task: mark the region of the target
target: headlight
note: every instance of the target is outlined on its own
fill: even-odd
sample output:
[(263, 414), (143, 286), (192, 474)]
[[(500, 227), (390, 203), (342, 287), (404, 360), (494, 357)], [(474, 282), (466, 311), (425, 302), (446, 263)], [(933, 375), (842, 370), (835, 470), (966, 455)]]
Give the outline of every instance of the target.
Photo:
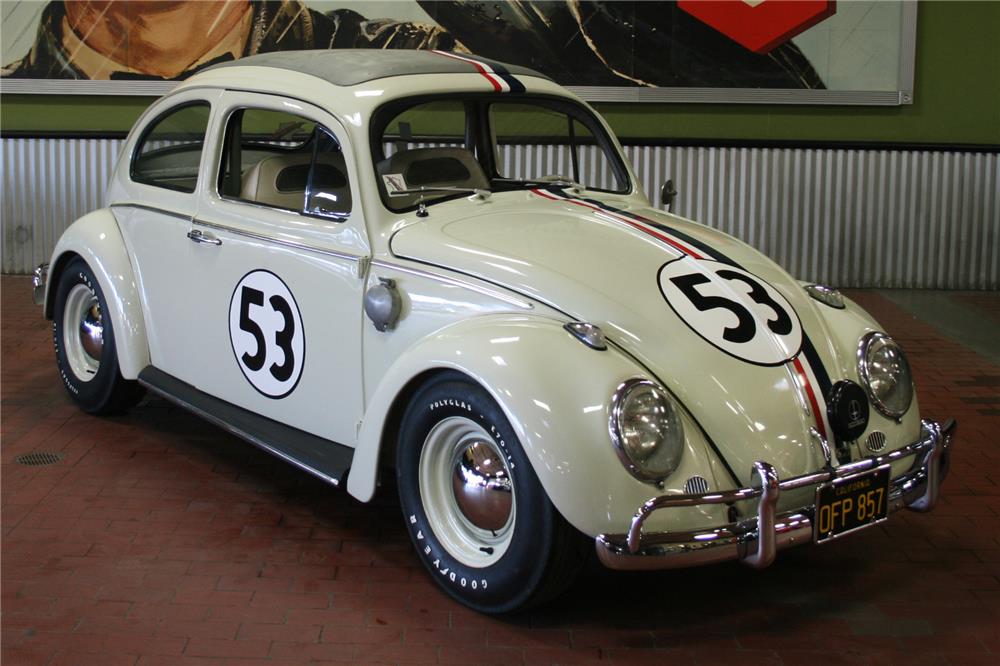
[(625, 466), (635, 477), (645, 481), (660, 481), (676, 469), (680, 461), (683, 450), (684, 438), (683, 427), (678, 413), (666, 390), (651, 381), (635, 378), (627, 381), (619, 386), (611, 400), (610, 433), (617, 454)]
[(913, 387), (910, 369), (906, 358), (898, 344), (886, 334), (872, 331), (863, 337), (859, 345), (858, 355), (859, 375), (872, 403), (878, 411), (889, 418), (898, 419), (909, 409), (913, 395)]

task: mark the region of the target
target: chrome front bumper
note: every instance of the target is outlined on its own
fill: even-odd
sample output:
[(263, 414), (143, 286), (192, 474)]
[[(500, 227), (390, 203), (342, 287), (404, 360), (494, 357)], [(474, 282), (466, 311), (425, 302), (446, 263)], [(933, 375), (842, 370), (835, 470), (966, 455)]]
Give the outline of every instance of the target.
[[(665, 495), (651, 499), (640, 507), (626, 533), (598, 535), (595, 540), (597, 553), (602, 563), (612, 569), (639, 570), (689, 567), (739, 559), (755, 568), (765, 568), (773, 562), (778, 550), (813, 541), (814, 506), (802, 507), (792, 511), (776, 513), (776, 507), (781, 491), (816, 486), (913, 456), (914, 462), (907, 473), (890, 481), (889, 513), (905, 508), (918, 511), (930, 511), (937, 500), (940, 482), (947, 472), (950, 445), (956, 429), (955, 420), (942, 424), (924, 419), (920, 439), (900, 449), (818, 472), (781, 480), (771, 465), (762, 461), (755, 462), (751, 487), (728, 491), (686, 495)], [(653, 512), (662, 509), (712, 504), (730, 505), (759, 497), (756, 517), (711, 528), (680, 532), (642, 533), (643, 524)]]
[(36, 305), (43, 305), (45, 301), (46, 289), (46, 283), (49, 265), (48, 263), (42, 263), (34, 269), (32, 278), (33, 290), (33, 300)]

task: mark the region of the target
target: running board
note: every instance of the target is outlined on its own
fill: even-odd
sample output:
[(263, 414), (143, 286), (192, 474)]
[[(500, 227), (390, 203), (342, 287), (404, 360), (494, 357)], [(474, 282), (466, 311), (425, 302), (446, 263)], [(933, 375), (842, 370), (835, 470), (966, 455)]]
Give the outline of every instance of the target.
[(354, 449), (280, 423), (209, 395), (186, 383), (152, 366), (148, 366), (139, 373), (138, 381), (152, 392), (186, 409), (232, 434), (334, 486), (338, 486), (352, 464)]

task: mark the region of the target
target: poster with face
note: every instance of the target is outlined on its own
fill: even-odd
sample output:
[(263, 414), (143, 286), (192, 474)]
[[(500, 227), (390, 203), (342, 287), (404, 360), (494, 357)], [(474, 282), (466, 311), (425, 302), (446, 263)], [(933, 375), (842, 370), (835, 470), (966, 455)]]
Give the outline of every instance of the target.
[(903, 4), (895, 2), (839, 2), (832, 0), (722, 0), (713, 3), (582, 0), (453, 0), (327, 1), (310, 0), (52, 0), (48, 2), (4, 2), (3, 7), (3, 76), (12, 80), (177, 81), (216, 63), (265, 52), (307, 49), (368, 48), (436, 49), (469, 53), (534, 68), (566, 86), (647, 89), (661, 88), (889, 91), (899, 88)]

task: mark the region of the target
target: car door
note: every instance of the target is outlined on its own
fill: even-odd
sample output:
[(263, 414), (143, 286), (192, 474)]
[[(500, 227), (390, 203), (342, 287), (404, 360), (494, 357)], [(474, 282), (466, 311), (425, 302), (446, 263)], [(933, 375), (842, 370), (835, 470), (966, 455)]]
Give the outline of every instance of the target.
[(212, 132), (202, 199), (188, 234), (195, 254), (185, 267), (199, 278), (200, 287), (191, 296), (191, 319), (187, 322), (198, 334), (177, 339), (180, 348), (187, 337), (202, 350), (190, 357), (198, 363), (182, 363), (183, 349), (178, 348), (171, 357), (180, 368), (163, 368), (208, 394), (274, 420), (339, 443), (353, 446), (362, 412), (360, 340), (365, 261), (370, 254), (357, 189), (354, 166), (346, 131), (333, 116), (309, 104), (272, 95), (227, 92), (222, 96)]
[(205, 89), (177, 93), (152, 109), (146, 123), (134, 142), (127, 145), (109, 189), (108, 199), (129, 252), (139, 287), (152, 365), (190, 381), (187, 369), (207, 363), (210, 357), (199, 345), (197, 333), (190, 324), (203, 280), (193, 269), (192, 263), (201, 257), (187, 236), (198, 206), (200, 181), (203, 174), (204, 150), (213, 104), (221, 92)]

